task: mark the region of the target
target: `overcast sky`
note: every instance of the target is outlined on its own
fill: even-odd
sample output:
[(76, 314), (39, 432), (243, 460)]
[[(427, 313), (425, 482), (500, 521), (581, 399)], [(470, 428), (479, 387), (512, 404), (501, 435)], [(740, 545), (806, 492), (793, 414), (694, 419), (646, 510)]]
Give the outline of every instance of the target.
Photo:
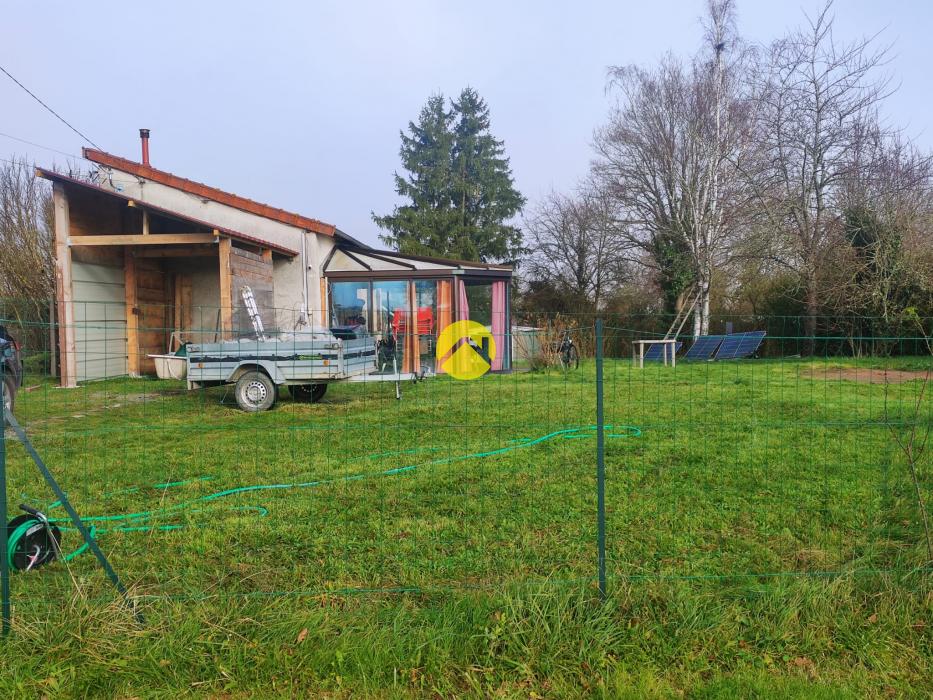
[[(569, 189), (588, 169), (593, 131), (606, 117), (610, 102), (604, 90), (607, 66), (652, 63), (669, 50), (688, 56), (700, 43), (703, 0), (619, 0), (562, 2), (483, 0), (453, 3), (440, 0), (257, 2), (210, 1), (153, 3), (48, 1), (6, 3), (0, 10), (0, 64), (103, 149), (139, 161), (138, 127), (152, 129), (151, 162), (155, 167), (334, 224), (367, 242), (376, 243), (378, 234), (369, 212), (387, 213), (396, 202), (391, 175), (398, 167), (399, 130), (415, 117), (431, 92), (452, 96), (470, 84), (490, 103), (494, 135), (504, 140), (518, 187), (532, 202), (552, 188)], [(837, 36), (846, 39), (882, 31), (883, 42), (895, 44), (890, 69), (900, 86), (887, 105), (887, 117), (928, 148), (933, 146), (933, 2), (916, 0), (836, 0)], [(68, 161), (62, 154), (12, 140), (11, 136), (75, 155), (85, 143), (0, 73), (0, 159), (21, 155), (43, 166)], [(751, 41), (768, 41), (817, 11), (823, 0), (739, 0), (739, 30)]]

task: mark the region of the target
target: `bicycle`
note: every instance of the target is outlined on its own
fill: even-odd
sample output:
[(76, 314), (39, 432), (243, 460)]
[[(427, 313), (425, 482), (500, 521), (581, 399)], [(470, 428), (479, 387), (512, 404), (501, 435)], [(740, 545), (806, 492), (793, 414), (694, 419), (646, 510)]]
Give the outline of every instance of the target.
[(565, 329), (561, 340), (557, 346), (557, 356), (563, 370), (578, 369), (580, 362), (578, 349), (570, 336), (570, 329)]

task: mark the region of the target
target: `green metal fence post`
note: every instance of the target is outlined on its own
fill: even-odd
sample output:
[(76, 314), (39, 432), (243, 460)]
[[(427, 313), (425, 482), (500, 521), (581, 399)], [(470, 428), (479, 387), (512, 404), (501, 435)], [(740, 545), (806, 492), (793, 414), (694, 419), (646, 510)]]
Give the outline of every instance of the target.
[(8, 636), (10, 629), (11, 617), (9, 567), (8, 556), (7, 505), (6, 462), (6, 443), (5, 439), (6, 421), (5, 396), (6, 390), (4, 373), (5, 369), (4, 357), (0, 354), (0, 396), (3, 400), (0, 404), (0, 599), (2, 599), (2, 610), (0, 614), (2, 618), (2, 636)]
[(603, 365), (603, 319), (597, 319), (595, 326), (596, 385), (597, 459), (597, 518), (598, 584), (601, 597), (606, 598), (606, 561), (605, 542), (606, 534), (605, 501), (604, 408)]
[(68, 514), (74, 528), (80, 533), (83, 540), (90, 550), (139, 623), (143, 624), (145, 619), (106, 557), (100, 549), (96, 541), (74, 508), (69, 499), (56, 480), (27, 437), (25, 432), (11, 412), (3, 411), (9, 424), (15, 435), (37, 467), (58, 501)]

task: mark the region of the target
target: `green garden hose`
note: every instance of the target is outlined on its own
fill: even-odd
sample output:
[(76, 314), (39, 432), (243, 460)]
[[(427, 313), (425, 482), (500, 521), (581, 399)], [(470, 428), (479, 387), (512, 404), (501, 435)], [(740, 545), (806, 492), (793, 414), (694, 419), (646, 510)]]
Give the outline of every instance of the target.
[[(8, 565), (11, 569), (18, 568), (14, 561), (21, 541), (33, 527), (43, 525), (37, 518), (29, 517), (14, 528), (12, 532), (8, 534), (8, 542), (7, 557)], [(86, 551), (88, 547), (88, 543), (84, 543), (80, 547), (69, 554), (60, 557), (62, 561), (68, 562)], [(92, 525), (89, 530), (91, 538), (94, 538), (96, 534), (96, 528)], [(56, 539), (55, 549), (58, 550), (58, 545)], [(57, 529), (63, 529), (56, 526)]]
[[(427, 467), (495, 456), (541, 444), (556, 439), (570, 439), (595, 438), (597, 425), (557, 430), (535, 438), (517, 438), (502, 448), (431, 460), (420, 464), (415, 464), (374, 472), (365, 472), (346, 476), (302, 482), (246, 485), (222, 490), (166, 507), (121, 514), (89, 516), (81, 518), (85, 522), (91, 524), (90, 532), (92, 537), (104, 532), (134, 532), (169, 531), (185, 528), (185, 524), (153, 524), (148, 522), (156, 518), (184, 512), (197, 513), (207, 510), (196, 506), (234, 495), (256, 491), (310, 488), (333, 484), (401, 474), (411, 472), (421, 467)], [(639, 427), (626, 425), (615, 426), (607, 425), (605, 429), (607, 438), (639, 437), (642, 433)], [(153, 488), (166, 489), (198, 481), (211, 480), (209, 475), (186, 480), (153, 484)], [(261, 506), (236, 506), (229, 510), (243, 510), (258, 513), (259, 517), (267, 516), (268, 510)], [(67, 562), (78, 556), (88, 548), (86, 541), (83, 545), (61, 559)], [(70, 521), (65, 518), (49, 518), (49, 522), (64, 530), (74, 530), (61, 524)], [(393, 453), (380, 453), (365, 456), (359, 459), (414, 452), (414, 449)], [(138, 491), (140, 487), (130, 487), (101, 497)], [(54, 501), (45, 510), (50, 511), (61, 506), (61, 501)], [(100, 527), (102, 523), (114, 523), (114, 526)], [(18, 529), (10, 537), (12, 543)], [(10, 551), (15, 550), (11, 544)]]

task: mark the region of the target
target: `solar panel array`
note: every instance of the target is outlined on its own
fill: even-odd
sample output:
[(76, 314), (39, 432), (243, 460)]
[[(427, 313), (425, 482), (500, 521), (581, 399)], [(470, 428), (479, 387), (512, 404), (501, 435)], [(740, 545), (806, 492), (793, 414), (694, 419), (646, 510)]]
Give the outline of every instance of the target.
[(755, 353), (761, 344), (766, 334), (766, 331), (748, 332), (731, 334), (724, 337), (715, 356), (717, 360), (742, 358), (751, 356)]
[[(699, 361), (712, 359), (714, 355), (716, 360), (738, 359), (752, 356), (757, 351), (766, 335), (765, 331), (735, 333), (726, 335), (717, 335), (701, 336), (696, 339), (685, 355), (683, 359), (690, 361)], [(665, 358), (662, 352), (666, 352), (669, 360), (671, 351), (669, 344), (658, 343), (647, 346), (644, 356), (645, 361), (660, 361)], [(675, 354), (681, 350), (683, 343), (677, 342), (674, 350)]]
[(719, 335), (712, 335), (708, 336), (701, 336), (696, 339), (694, 343), (687, 352), (684, 359), (693, 361), (704, 360), (709, 360), (719, 347), (725, 336)]
[[(672, 359), (671, 353), (670, 344), (661, 343), (657, 343), (649, 346), (647, 350), (645, 351), (644, 360), (661, 361), (664, 357), (662, 354), (662, 348), (666, 353), (668, 361)], [(678, 341), (674, 347), (674, 355), (681, 350), (683, 343), (679, 342)]]

